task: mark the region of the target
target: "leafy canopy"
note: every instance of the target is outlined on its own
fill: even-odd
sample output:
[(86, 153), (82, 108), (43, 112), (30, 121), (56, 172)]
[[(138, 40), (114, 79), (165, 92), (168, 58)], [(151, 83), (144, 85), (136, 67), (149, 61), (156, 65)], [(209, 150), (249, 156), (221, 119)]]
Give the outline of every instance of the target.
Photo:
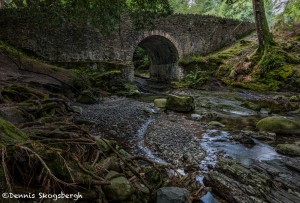
[[(122, 13), (129, 13), (133, 18), (135, 24), (140, 28), (151, 22), (151, 19), (168, 15), (173, 13), (168, 0), (5, 0), (5, 8), (12, 8), (12, 10), (16, 10), (21, 15), (26, 15), (35, 20), (45, 21), (46, 23), (54, 25), (68, 24), (73, 23), (77, 25), (86, 24), (90, 24), (100, 29), (101, 31), (106, 32), (113, 30), (120, 21)], [(50, 15), (52, 19), (48, 19)]]

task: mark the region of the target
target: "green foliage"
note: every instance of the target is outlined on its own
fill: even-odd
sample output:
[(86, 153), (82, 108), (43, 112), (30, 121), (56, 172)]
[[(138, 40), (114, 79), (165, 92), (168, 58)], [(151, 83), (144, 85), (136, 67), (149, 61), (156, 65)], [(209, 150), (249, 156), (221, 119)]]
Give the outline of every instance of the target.
[(107, 71), (100, 71), (96, 70), (94, 71), (84, 67), (81, 68), (73, 69), (73, 75), (71, 78), (71, 84), (76, 88), (81, 91), (86, 90), (92, 88), (99, 88), (103, 90), (108, 90), (111, 88), (110, 85), (111, 80), (113, 80), (112, 78), (119, 76), (121, 74), (121, 70), (114, 69)]
[(138, 69), (144, 70), (148, 70), (150, 65), (150, 60), (148, 55), (146, 51), (142, 48), (138, 46), (135, 51), (133, 57), (134, 66), (136, 70), (140, 70)]
[(289, 0), (289, 1), (284, 12), (283, 13), (282, 18), (286, 21), (284, 22), (291, 23), (300, 20), (300, 1), (298, 0)]
[(168, 15), (172, 13), (168, 0), (87, 0), (83, 1), (77, 0), (52, 0), (54, 1), (40, 0), (33, 1), (29, 0), (15, 0), (6, 4), (6, 8), (12, 8), (11, 11), (15, 14), (35, 21), (40, 23), (44, 23), (53, 26), (60, 26), (66, 24), (83, 25), (90, 24), (100, 29), (102, 32), (107, 33), (115, 29), (118, 24), (121, 20), (121, 15), (126, 12), (132, 16), (137, 28), (141, 28), (145, 25), (151, 24), (151, 20), (154, 18)]
[(175, 85), (177, 88), (188, 87), (197, 89), (201, 89), (207, 82), (208, 80), (212, 78), (213, 74), (212, 72), (202, 71), (197, 70), (193, 70), (186, 75), (184, 79), (180, 81), (175, 83)]
[(126, 83), (124, 86), (126, 92), (126, 96), (137, 96), (141, 94), (141, 93), (138, 87), (137, 86), (130, 83)]

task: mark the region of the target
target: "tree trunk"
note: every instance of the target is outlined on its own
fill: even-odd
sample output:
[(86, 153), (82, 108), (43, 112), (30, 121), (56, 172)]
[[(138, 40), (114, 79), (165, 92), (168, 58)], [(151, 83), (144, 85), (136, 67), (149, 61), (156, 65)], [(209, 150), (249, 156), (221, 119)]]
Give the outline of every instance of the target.
[(269, 29), (268, 23), (266, 17), (264, 5), (264, 0), (252, 0), (253, 4), (253, 9), (255, 18), (257, 33), (259, 45), (258, 52), (262, 52), (267, 49), (271, 46), (275, 44), (273, 37)]
[(4, 0), (0, 0), (0, 9), (4, 7)]

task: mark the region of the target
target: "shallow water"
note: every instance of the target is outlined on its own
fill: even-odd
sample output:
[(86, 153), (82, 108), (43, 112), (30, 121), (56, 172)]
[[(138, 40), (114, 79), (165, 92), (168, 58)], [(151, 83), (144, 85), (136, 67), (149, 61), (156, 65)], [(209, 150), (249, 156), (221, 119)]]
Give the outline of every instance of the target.
[(145, 146), (144, 140), (144, 136), (147, 129), (149, 125), (150, 125), (153, 120), (152, 118), (149, 118), (142, 126), (138, 131), (136, 135), (137, 139), (137, 145), (142, 154), (146, 156), (152, 160), (158, 163), (162, 164), (166, 164), (166, 162), (155, 155), (150, 149)]
[(203, 136), (203, 137), (200, 141), (201, 146), (207, 153), (205, 158), (202, 162), (202, 168), (206, 169), (209, 164), (214, 166), (217, 162), (217, 153), (222, 152), (226, 155), (231, 157), (235, 159), (244, 165), (248, 166), (255, 160), (262, 161), (267, 160), (280, 159), (281, 155), (278, 154), (274, 148), (257, 140), (254, 140), (255, 144), (254, 146), (250, 148), (238, 143), (234, 143), (229, 140), (230, 136), (230, 133), (226, 131), (212, 130), (208, 130)]

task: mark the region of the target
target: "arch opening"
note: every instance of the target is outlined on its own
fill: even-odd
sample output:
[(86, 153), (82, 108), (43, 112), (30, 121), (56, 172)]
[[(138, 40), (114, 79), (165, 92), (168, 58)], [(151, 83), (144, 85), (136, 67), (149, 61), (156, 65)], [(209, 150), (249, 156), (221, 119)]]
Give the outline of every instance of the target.
[[(144, 59), (146, 59), (144, 65), (144, 69), (149, 68), (148, 74), (150, 78), (155, 80), (162, 81), (168, 81), (175, 80), (179, 79), (178, 67), (178, 63), (179, 55), (176, 47), (170, 40), (165, 37), (158, 35), (154, 35), (147, 37), (140, 42), (136, 48), (134, 56), (141, 50), (145, 51)], [(136, 58), (133, 57), (134, 64), (137, 64)], [(147, 58), (149, 62), (147, 67)]]

